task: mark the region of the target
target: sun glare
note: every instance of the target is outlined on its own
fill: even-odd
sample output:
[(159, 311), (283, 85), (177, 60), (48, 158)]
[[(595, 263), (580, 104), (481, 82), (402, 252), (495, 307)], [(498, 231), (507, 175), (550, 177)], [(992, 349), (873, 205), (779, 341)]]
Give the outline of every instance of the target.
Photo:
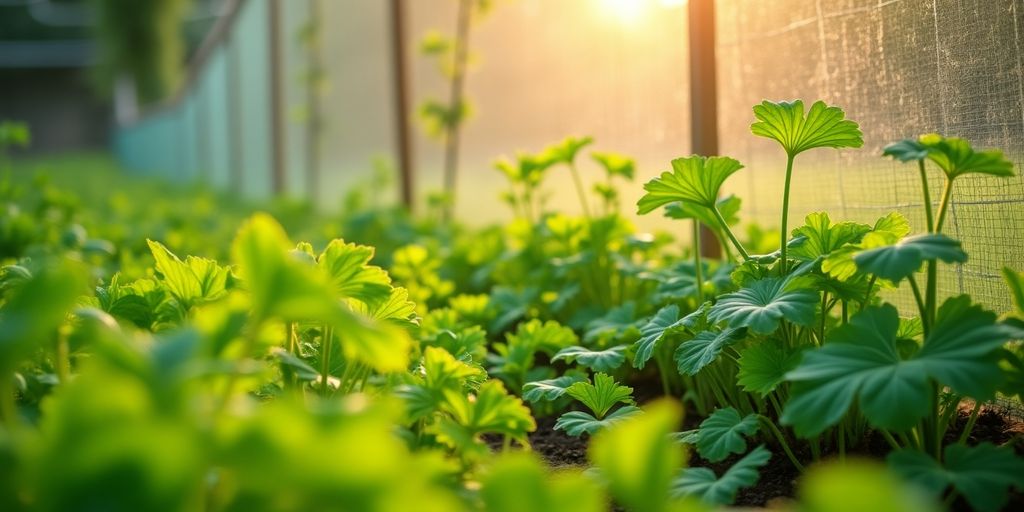
[(649, 0), (601, 0), (603, 7), (608, 14), (624, 22), (631, 23), (636, 22), (644, 13), (649, 4)]

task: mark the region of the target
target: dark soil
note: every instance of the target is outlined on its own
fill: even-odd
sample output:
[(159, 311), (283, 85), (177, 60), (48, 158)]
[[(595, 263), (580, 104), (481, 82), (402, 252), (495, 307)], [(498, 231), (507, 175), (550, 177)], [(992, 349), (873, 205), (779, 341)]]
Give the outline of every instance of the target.
[[(760, 479), (755, 486), (741, 490), (736, 498), (735, 506), (769, 506), (778, 505), (793, 499), (800, 473), (791, 463), (780, 447), (769, 444), (773, 456), (762, 470)], [(554, 418), (539, 418), (537, 431), (528, 436), (533, 450), (553, 467), (587, 467), (586, 453), (588, 440), (585, 436), (578, 438), (571, 437), (560, 431), (553, 430)], [(989, 442), (999, 445), (1009, 443), (1024, 457), (1024, 425), (993, 409), (983, 408), (969, 439), (969, 444)], [(882, 460), (890, 450), (889, 446), (880, 436), (874, 435), (864, 441), (858, 449), (849, 451), (848, 455)], [(693, 454), (688, 464), (692, 467), (708, 467), (720, 475), (742, 456), (737, 455), (718, 463), (710, 463)], [(956, 442), (966, 424), (970, 412), (969, 408), (961, 410), (946, 436), (947, 442)], [(1024, 510), (1024, 494), (1012, 491), (1008, 505), (1003, 510)], [(652, 398), (659, 395), (658, 390), (651, 390), (646, 386), (637, 386), (637, 395)], [(684, 422), (682, 429), (696, 428), (702, 419), (692, 415)], [(811, 464), (811, 454), (806, 450), (795, 454), (804, 466)], [(954, 503), (953, 510), (971, 510), (961, 498)]]

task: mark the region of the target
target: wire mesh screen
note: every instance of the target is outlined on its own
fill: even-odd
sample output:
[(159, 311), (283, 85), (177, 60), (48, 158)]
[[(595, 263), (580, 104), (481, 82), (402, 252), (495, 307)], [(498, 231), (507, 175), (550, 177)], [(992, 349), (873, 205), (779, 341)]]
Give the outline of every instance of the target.
[[(493, 13), (472, 27), (472, 67), (467, 79), (467, 93), (474, 113), (464, 127), (456, 216), (477, 224), (507, 217), (508, 211), (496, 201), (505, 179), (491, 164), (499, 154), (513, 156), (517, 150), (534, 152), (569, 135), (592, 135), (596, 141), (594, 149), (624, 153), (638, 158), (638, 181), (668, 167), (668, 161), (689, 151), (689, 90), (688, 86), (686, 8), (681, 3), (652, 0), (621, 2), (591, 0), (520, 0), (496, 3)], [(409, 38), (416, 42), (431, 29), (451, 34), (455, 31), (457, 2), (452, 0), (409, 1)], [(420, 191), (441, 189), (442, 145), (417, 130), (415, 150)], [(427, 98), (447, 99), (448, 87), (432, 60), (410, 54), (415, 106)], [(554, 193), (548, 204), (562, 211), (581, 211), (567, 169), (553, 169), (546, 187)], [(583, 154), (579, 170), (590, 183), (602, 172)], [(624, 188), (622, 206), (628, 212), (641, 193), (639, 185)]]
[[(742, 196), (747, 216), (767, 225), (777, 225), (786, 159), (774, 142), (750, 135), (751, 106), (763, 99), (821, 99), (844, 108), (850, 118), (860, 123), (865, 135), (865, 148), (854, 151), (815, 150), (798, 156), (794, 172), (790, 224), (795, 228), (807, 212), (826, 210), (836, 218), (871, 222), (894, 208), (907, 216), (916, 232), (924, 231), (921, 185), (916, 167), (881, 159), (881, 149), (889, 142), (933, 131), (967, 138), (977, 147), (1003, 149), (1019, 168), (1024, 162), (1024, 78), (1021, 53), (1024, 42), (1024, 3), (1020, 0), (718, 0), (717, 11), (721, 152), (738, 158), (748, 167), (732, 183), (732, 191)], [(1024, 245), (1024, 182), (1020, 176), (1008, 179), (965, 177), (957, 181), (946, 233), (962, 241), (970, 261), (952, 269), (940, 283), (940, 294), (968, 293), (997, 312), (1010, 309), (1009, 294), (998, 272), (1004, 266), (1023, 268), (1021, 250)], [(937, 201), (942, 181), (938, 170), (932, 170), (932, 197)], [(896, 297), (909, 307), (908, 297)]]

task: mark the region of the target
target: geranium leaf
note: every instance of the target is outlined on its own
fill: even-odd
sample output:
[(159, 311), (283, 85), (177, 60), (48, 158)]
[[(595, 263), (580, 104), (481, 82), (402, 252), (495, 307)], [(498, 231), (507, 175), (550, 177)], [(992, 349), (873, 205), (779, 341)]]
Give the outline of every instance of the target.
[(710, 505), (727, 505), (733, 502), (737, 493), (740, 489), (754, 485), (759, 478), (759, 468), (765, 465), (771, 457), (771, 453), (763, 446), (759, 446), (734, 464), (719, 479), (710, 468), (692, 468), (684, 469), (679, 476), (675, 478), (672, 484), (672, 494), (676, 497), (695, 497)]
[[(717, 219), (711, 209), (688, 202), (676, 202), (668, 204), (665, 208), (665, 216), (671, 218), (680, 220), (685, 219), (695, 219), (715, 230), (720, 230)], [(716, 201), (717, 207), (728, 225), (736, 225), (739, 221), (738, 215), (742, 201), (736, 195), (730, 195)]]
[(619, 367), (625, 362), (625, 351), (628, 346), (620, 345), (601, 350), (592, 350), (588, 348), (580, 346), (569, 347), (561, 350), (552, 357), (551, 361), (564, 360), (576, 363), (600, 372), (606, 372)]
[(616, 404), (621, 402), (630, 405), (634, 404), (632, 397), (633, 388), (617, 384), (612, 376), (602, 373), (595, 373), (593, 385), (587, 381), (574, 383), (565, 390), (568, 395), (578, 400), (590, 409), (600, 420)]
[(929, 150), (924, 144), (917, 140), (911, 139), (906, 139), (890, 144), (883, 149), (883, 156), (888, 156), (893, 158), (902, 162), (906, 162), (922, 160), (928, 156)]
[(1012, 336), (1009, 330), (995, 322), (995, 315), (970, 302), (969, 297), (962, 296), (947, 300), (940, 309), (939, 320), (919, 351), (906, 360), (900, 356), (898, 341), (899, 318), (896, 308), (888, 304), (868, 308), (854, 316), (849, 323), (834, 329), (823, 347), (805, 353), (801, 364), (786, 376), (787, 380), (796, 381), (792, 397), (785, 406), (781, 422), (792, 426), (799, 436), (811, 436), (838, 422), (856, 399), (863, 414), (872, 425), (896, 431), (906, 430), (927, 414), (930, 390), (929, 379), (934, 379), (961, 394), (983, 399), (993, 394), (1002, 378), (994, 351)]
[(368, 265), (374, 254), (374, 248), (345, 242), (339, 238), (330, 242), (318, 258), (317, 264), (320, 269), (327, 274), (337, 294), (342, 297), (356, 299), (368, 304), (371, 308), (388, 299), (392, 287), (390, 278), (380, 267)]
[(592, 435), (598, 431), (609, 426), (622, 421), (641, 412), (640, 408), (633, 406), (625, 406), (618, 409), (602, 419), (598, 419), (588, 413), (580, 411), (572, 411), (562, 414), (556, 421), (554, 430), (564, 430), (569, 436), (577, 437), (585, 433)]
[(592, 152), (591, 156), (593, 160), (603, 167), (608, 177), (615, 176), (619, 176), (631, 181), (635, 174), (635, 161), (631, 158), (616, 153), (600, 152)]
[(484, 433), (493, 433), (505, 435), (518, 440), (524, 441), (527, 433), (536, 429), (536, 425), (528, 409), (520, 399), (508, 393), (502, 383), (496, 380), (487, 380), (474, 395), (468, 395), (461, 390), (445, 389), (445, 409), (459, 425), (468, 430), (475, 436)]
[(1014, 176), (1013, 165), (999, 150), (987, 150), (975, 151), (965, 139), (954, 137), (944, 137), (938, 134), (932, 133), (920, 136), (919, 143), (929, 149), (928, 158), (941, 168), (948, 178), (952, 180), (961, 175), (974, 173), (1005, 177)]
[(556, 400), (565, 394), (568, 387), (575, 383), (585, 381), (586, 377), (580, 374), (574, 373), (551, 379), (529, 382), (523, 386), (523, 398), (529, 402), (548, 401)]
[(593, 137), (577, 137), (571, 136), (558, 143), (548, 147), (542, 154), (541, 158), (554, 162), (568, 164), (572, 164), (575, 160), (577, 154), (580, 150), (594, 142)]
[(754, 344), (741, 351), (737, 376), (737, 383), (742, 386), (745, 391), (759, 394), (763, 397), (775, 390), (778, 385), (785, 380), (785, 375), (799, 364), (802, 355), (799, 351), (786, 348), (776, 340), (767, 340), (763, 342)]
[(809, 149), (823, 147), (841, 148), (846, 147), (857, 148), (863, 145), (862, 134), (856, 122), (845, 119), (845, 112), (837, 107), (827, 106), (823, 101), (816, 101), (805, 115), (803, 102), (799, 100), (791, 102), (773, 102), (767, 100), (753, 107), (754, 114), (758, 121), (751, 125), (752, 134), (775, 140), (781, 144), (789, 156), (794, 156)]
[(674, 357), (677, 364), (678, 371), (682, 374), (693, 376), (700, 372), (703, 368), (715, 361), (724, 348), (744, 339), (746, 332), (746, 328), (728, 328), (719, 332), (713, 331), (706, 331), (699, 333), (693, 338), (682, 343), (676, 349)]
[(832, 251), (822, 262), (821, 267), (823, 272), (840, 281), (846, 281), (857, 273), (857, 266), (853, 259), (854, 255), (864, 249), (869, 249), (893, 244), (907, 235), (910, 231), (909, 223), (906, 218), (897, 212), (892, 212), (886, 216), (878, 219), (870, 232), (864, 234), (860, 242), (855, 244), (851, 243)]
[(789, 245), (789, 257), (804, 261), (813, 261), (820, 257), (825, 256), (849, 243), (858, 242), (863, 236), (872, 229), (869, 225), (851, 222), (840, 222), (833, 224), (827, 213), (819, 212), (809, 214), (805, 220), (805, 225), (794, 230), (792, 234), (794, 238), (803, 237), (801, 243)]
[(708, 208), (713, 208), (716, 204), (721, 186), (728, 177), (744, 167), (737, 161), (727, 157), (707, 157), (695, 155), (688, 157), (672, 160), (673, 171), (662, 173), (660, 177), (654, 179), (645, 184), (644, 189), (648, 192), (638, 201), (638, 214), (646, 214), (661, 206), (679, 201), (692, 203)]
[(859, 269), (896, 283), (916, 272), (926, 260), (939, 260), (949, 263), (957, 262), (961, 263), (967, 261), (967, 254), (962, 250), (960, 242), (941, 234), (924, 234), (904, 238), (895, 244), (862, 251), (853, 255), (853, 259)]
[(738, 291), (720, 296), (718, 302), (712, 307), (708, 316), (713, 322), (726, 321), (731, 328), (747, 327), (756, 333), (769, 334), (775, 331), (783, 318), (792, 323), (805, 326), (813, 324), (819, 299), (818, 292), (797, 286), (798, 280), (770, 277), (752, 282)]
[(742, 417), (733, 407), (716, 410), (700, 424), (696, 442), (697, 449), (701, 456), (711, 462), (718, 462), (735, 453), (743, 453), (747, 448), (745, 438), (757, 432), (759, 427), (756, 413)]
[(662, 308), (640, 330), (641, 336), (634, 346), (636, 350), (633, 362), (635, 368), (642, 369), (653, 354), (654, 350), (667, 334), (672, 333), (672, 328), (679, 320), (679, 307), (673, 304)]
[(974, 510), (993, 511), (1000, 510), (1007, 502), (1009, 489), (1013, 487), (1024, 491), (1024, 460), (1016, 456), (1012, 450), (998, 447), (988, 442), (971, 447), (959, 444), (947, 445), (944, 451), (944, 463), (940, 463), (926, 453), (914, 450), (902, 450), (891, 453), (887, 458), (888, 465), (897, 473), (909, 481), (917, 484), (937, 497), (950, 486), (965, 498)]

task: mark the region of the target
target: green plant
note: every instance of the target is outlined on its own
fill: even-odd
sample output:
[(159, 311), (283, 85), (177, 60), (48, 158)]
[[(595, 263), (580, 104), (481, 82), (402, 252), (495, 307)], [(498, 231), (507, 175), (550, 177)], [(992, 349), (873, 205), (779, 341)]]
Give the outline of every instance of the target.
[[(579, 436), (584, 433), (593, 434), (598, 431), (632, 416), (640, 412), (632, 398), (632, 388), (617, 384), (611, 376), (603, 373), (595, 373), (593, 380), (593, 384), (586, 380), (576, 382), (565, 388), (565, 393), (579, 401), (592, 411), (593, 415), (580, 411), (571, 411), (561, 415), (554, 426), (555, 430), (565, 430), (570, 436)], [(612, 407), (620, 403), (627, 404), (615, 410), (612, 414), (608, 414)]]

